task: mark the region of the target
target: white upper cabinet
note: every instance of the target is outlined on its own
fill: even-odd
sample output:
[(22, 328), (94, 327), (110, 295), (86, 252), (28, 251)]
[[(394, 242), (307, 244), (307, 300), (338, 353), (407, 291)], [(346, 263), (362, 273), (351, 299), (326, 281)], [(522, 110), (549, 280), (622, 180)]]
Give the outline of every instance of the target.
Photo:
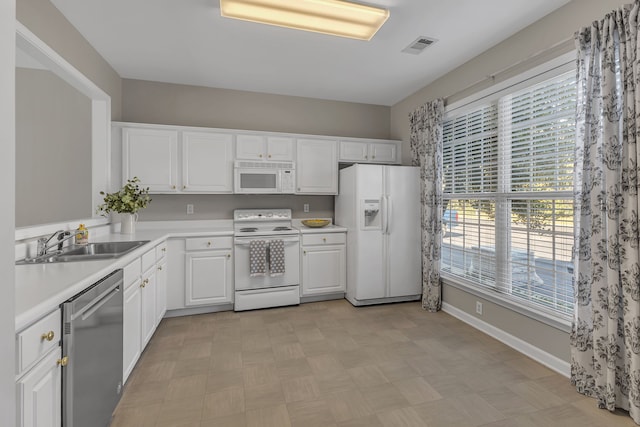
[(267, 136), (255, 134), (238, 134), (236, 137), (236, 159), (260, 161), (264, 160), (277, 161), (293, 161), (294, 157), (294, 139), (290, 137), (271, 136)]
[(275, 161), (294, 161), (294, 139), (289, 137), (269, 136), (267, 138), (267, 159)]
[(339, 154), (339, 160), (346, 162), (364, 162), (368, 161), (368, 144), (360, 142), (344, 141), (340, 141)]
[(346, 162), (369, 163), (399, 163), (399, 159), (398, 155), (399, 145), (397, 141), (370, 141), (340, 140), (339, 157), (339, 162)]
[(373, 142), (368, 144), (369, 159), (373, 162), (382, 163), (397, 163), (397, 145), (393, 143), (381, 143)]
[(233, 193), (233, 160), (234, 138), (233, 133), (203, 132), (177, 129), (153, 128), (148, 126), (142, 127), (122, 127), (123, 183), (136, 176), (141, 179), (141, 186), (148, 187), (151, 193), (175, 193), (186, 192), (209, 193)]
[(173, 130), (138, 128), (123, 128), (123, 183), (134, 177), (139, 177), (142, 187), (149, 187), (150, 192), (169, 193), (177, 192), (178, 164), (178, 132)]
[(238, 134), (236, 137), (236, 159), (252, 160), (256, 161), (265, 159), (266, 153), (266, 138), (261, 135), (252, 135)]
[[(144, 187), (149, 187), (151, 193), (173, 193), (234, 194), (234, 161), (267, 162), (295, 162), (296, 194), (334, 195), (338, 192), (338, 162), (362, 163), (400, 164), (401, 141), (375, 139), (316, 136), (257, 131), (127, 123), (114, 123), (114, 147), (122, 147), (122, 174), (116, 164), (112, 176), (122, 175), (125, 181), (135, 176), (139, 177)], [(120, 154), (116, 148), (115, 159)]]
[(188, 192), (229, 193), (233, 192), (233, 135), (224, 133), (190, 132), (184, 131), (182, 135), (182, 184), (181, 191)]
[(297, 160), (296, 169), (297, 179), (296, 194), (337, 194), (338, 190), (338, 172), (337, 141), (326, 139), (297, 139)]

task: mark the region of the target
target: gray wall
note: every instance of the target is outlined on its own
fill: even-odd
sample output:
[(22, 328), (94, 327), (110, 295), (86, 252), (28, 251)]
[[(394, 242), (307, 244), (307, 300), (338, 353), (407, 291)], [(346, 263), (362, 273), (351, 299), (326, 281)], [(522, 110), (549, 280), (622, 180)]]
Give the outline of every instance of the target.
[(124, 79), (123, 84), (122, 113), (122, 121), (131, 122), (253, 130), (357, 137), (388, 138), (390, 130), (390, 107), (333, 101), (232, 90)]
[[(502, 80), (506, 79), (573, 49), (572, 36), (579, 28), (590, 25), (592, 21), (601, 18), (607, 13), (629, 1), (619, 0), (574, 0), (476, 57), (391, 107), (391, 139), (403, 139), (403, 162), (410, 163), (409, 136), (409, 113), (426, 102), (440, 97), (445, 98), (448, 103), (461, 99)], [(503, 73), (493, 82), (488, 77), (508, 69), (509, 73)]]
[[(132, 122), (254, 130), (324, 135), (380, 138), (389, 139), (390, 107), (249, 92), (123, 79), (123, 121)], [(148, 208), (141, 212), (140, 220), (201, 219), (230, 219), (234, 208), (291, 208), (297, 218), (333, 217), (333, 196), (266, 196), (244, 195), (156, 195)], [(194, 204), (195, 214), (186, 216), (186, 203)], [(303, 203), (310, 203), (310, 212), (305, 214), (303, 210)]]
[[(295, 218), (332, 218), (334, 213), (334, 196), (304, 196), (282, 195), (152, 195), (152, 202), (147, 209), (140, 212), (139, 220), (195, 220), (228, 219), (233, 218), (233, 209), (264, 208), (291, 208)], [(186, 215), (186, 204), (194, 204), (194, 214)], [(303, 208), (305, 203), (309, 204), (309, 213), (304, 213)]]
[[(86, 218), (92, 215), (91, 208), (91, 138), (85, 136), (86, 126), (90, 124), (90, 109), (86, 106), (84, 112), (73, 119), (72, 112), (49, 110), (50, 117), (44, 109), (45, 105), (53, 107), (49, 102), (37, 108), (25, 104), (23, 100), (31, 98), (30, 92), (26, 97), (18, 97), (17, 174), (16, 226), (21, 226), (69, 220), (82, 217)], [(15, 18), (111, 97), (111, 112), (113, 120), (120, 120), (121, 113), (122, 80), (115, 71), (68, 21), (49, 0), (19, 0), (16, 4)], [(78, 128), (67, 132), (65, 139), (64, 133), (53, 132), (50, 138), (45, 135), (46, 120), (52, 121), (63, 118), (77, 121)], [(45, 122), (32, 127), (27, 124), (29, 110), (38, 114)], [(21, 92), (31, 88), (19, 78), (16, 89)], [(64, 193), (61, 198), (52, 193), (58, 188)], [(54, 177), (55, 183), (48, 179)]]
[(26, 68), (16, 68), (16, 185), (15, 210), (17, 227), (92, 217), (92, 211), (86, 200), (91, 200), (91, 168), (91, 100), (49, 71)]
[[(528, 68), (547, 61), (560, 54), (573, 49), (572, 43), (568, 42), (579, 28), (590, 25), (593, 20), (599, 19), (625, 2), (621, 0), (573, 0), (573, 1), (473, 59), (395, 105), (391, 109), (391, 138), (403, 140), (403, 162), (410, 163), (408, 114), (427, 101), (442, 97), (449, 103), (461, 99), (493, 84), (485, 77), (500, 74), (495, 83), (524, 71)], [(482, 320), (518, 337), (565, 361), (569, 361), (568, 334), (485, 301)], [(475, 301), (479, 299), (473, 295), (445, 285), (443, 291), (443, 301), (455, 307), (475, 316)]]
[(120, 120), (121, 110), (122, 80), (118, 74), (70, 23), (54, 5), (48, 0), (17, 0), (16, 5), (16, 16), (19, 21), (66, 60), (108, 94), (111, 98), (112, 120)]

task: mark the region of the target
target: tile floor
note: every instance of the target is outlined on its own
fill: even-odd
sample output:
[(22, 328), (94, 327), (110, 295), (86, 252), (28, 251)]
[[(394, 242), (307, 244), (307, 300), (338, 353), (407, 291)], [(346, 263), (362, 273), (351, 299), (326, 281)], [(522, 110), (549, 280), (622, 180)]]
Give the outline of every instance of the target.
[(576, 393), (565, 378), (443, 312), (433, 314), (424, 312), (417, 302), (354, 308), (345, 299), (290, 307), (239, 313), (229, 312), (165, 319), (161, 323), (129, 379), (110, 427), (268, 427), (362, 426), (495, 427), (571, 426), (590, 427), (636, 426), (623, 412), (613, 414), (597, 408), (595, 401)]

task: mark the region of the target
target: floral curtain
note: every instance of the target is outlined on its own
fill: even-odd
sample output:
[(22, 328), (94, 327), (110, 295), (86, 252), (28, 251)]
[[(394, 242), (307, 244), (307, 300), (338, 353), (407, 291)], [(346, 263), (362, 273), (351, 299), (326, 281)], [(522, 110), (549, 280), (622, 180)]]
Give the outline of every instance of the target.
[(410, 114), (410, 142), (412, 157), (412, 165), (420, 167), (422, 216), (421, 220), (422, 258), (422, 285), (423, 289), (422, 306), (428, 311), (434, 312), (441, 310), (441, 293), (440, 272), (442, 216), (443, 168), (442, 162), (443, 144), (443, 126), (444, 104), (443, 99), (438, 99), (422, 106)]
[(640, 250), (638, 182), (638, 166), (640, 159), (638, 148), (640, 100), (640, 64), (638, 60), (639, 30), (638, 14), (640, 1), (607, 14), (604, 19), (576, 33), (576, 43), (578, 54), (578, 101), (575, 197), (576, 209), (575, 222), (576, 228), (574, 260), (576, 307), (571, 336), (571, 380), (579, 392), (597, 399), (599, 407), (612, 411), (616, 408), (627, 409), (634, 421), (640, 424)]

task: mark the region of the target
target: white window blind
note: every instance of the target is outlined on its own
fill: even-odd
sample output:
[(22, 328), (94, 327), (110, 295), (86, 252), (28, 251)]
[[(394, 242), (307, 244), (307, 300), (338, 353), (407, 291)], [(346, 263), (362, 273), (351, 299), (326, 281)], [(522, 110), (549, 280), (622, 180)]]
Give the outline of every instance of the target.
[(573, 305), (571, 250), (573, 243), (573, 204), (572, 197), (575, 126), (576, 90), (575, 71), (512, 93), (508, 93), (493, 102), (462, 114), (447, 117), (443, 125), (444, 225), (442, 266), (443, 277), (500, 294), (539, 311), (567, 317), (571, 314)]

